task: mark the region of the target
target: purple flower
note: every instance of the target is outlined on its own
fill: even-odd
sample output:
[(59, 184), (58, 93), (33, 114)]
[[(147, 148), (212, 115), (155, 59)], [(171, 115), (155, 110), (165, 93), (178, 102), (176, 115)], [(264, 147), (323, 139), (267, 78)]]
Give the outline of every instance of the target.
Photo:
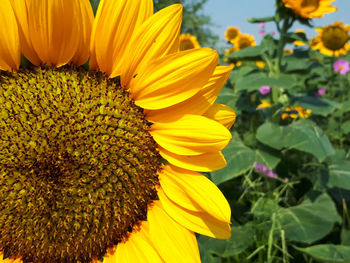
[(270, 93), (271, 89), (271, 87), (269, 86), (261, 86), (259, 90), (260, 94), (265, 95), (269, 93)]
[(278, 177), (278, 174), (274, 173), (272, 170), (268, 170), (266, 166), (260, 163), (254, 163), (254, 167), (256, 170), (257, 171), (264, 174), (268, 177), (270, 178), (274, 178)]
[(338, 72), (342, 75), (343, 75), (347, 74), (350, 70), (350, 65), (348, 61), (344, 59), (340, 59), (334, 62), (333, 67), (334, 71)]
[(263, 22), (262, 22), (258, 24), (258, 28), (263, 29), (265, 27), (265, 23)]
[(321, 87), (323, 88), (319, 89), (315, 95), (315, 97), (320, 97), (326, 93), (326, 87)]
[(263, 164), (259, 163), (254, 163), (254, 166), (257, 171), (261, 173), (265, 173), (267, 170), (267, 169)]
[(266, 31), (265, 30), (261, 30), (261, 32), (260, 30), (258, 34), (262, 37), (264, 37), (266, 35)]
[(275, 173), (271, 170), (267, 170), (265, 174), (266, 176), (270, 178), (274, 178), (278, 177), (278, 174)]

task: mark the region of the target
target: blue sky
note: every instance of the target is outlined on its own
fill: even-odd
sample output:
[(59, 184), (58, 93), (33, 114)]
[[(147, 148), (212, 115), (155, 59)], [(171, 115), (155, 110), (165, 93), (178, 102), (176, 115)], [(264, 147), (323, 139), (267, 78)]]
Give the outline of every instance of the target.
[[(213, 27), (213, 31), (220, 35), (221, 42), (218, 46), (224, 46), (224, 35), (226, 28), (230, 25), (237, 26), (244, 33), (248, 33), (254, 35), (257, 41), (259, 42), (261, 38), (258, 34), (259, 30), (256, 24), (251, 24), (246, 21), (247, 18), (252, 17), (259, 17), (270, 16), (274, 14), (274, 6), (275, 0), (208, 0), (205, 6), (204, 11), (205, 14), (211, 16), (213, 23), (217, 25), (217, 27)], [(346, 24), (350, 24), (350, 0), (336, 0), (331, 4), (338, 7), (338, 11), (326, 15), (322, 18), (313, 19), (313, 24), (316, 26), (324, 26), (332, 23), (337, 20), (342, 21)], [(316, 34), (313, 28), (309, 29), (305, 26), (296, 24), (293, 29), (303, 28), (310, 37)], [(274, 24), (269, 22), (266, 26), (266, 31), (269, 32), (275, 30)]]

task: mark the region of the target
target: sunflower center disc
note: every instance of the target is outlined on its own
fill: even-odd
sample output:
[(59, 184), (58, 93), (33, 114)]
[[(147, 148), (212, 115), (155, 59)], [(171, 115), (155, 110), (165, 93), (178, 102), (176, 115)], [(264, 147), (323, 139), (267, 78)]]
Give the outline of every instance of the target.
[(314, 11), (318, 8), (319, 4), (320, 1), (318, 0), (303, 0), (301, 4), (301, 7), (305, 9), (310, 12)]
[(326, 28), (325, 28), (322, 35), (322, 42), (324, 43), (325, 47), (331, 50), (338, 50), (344, 47), (348, 40), (348, 33), (341, 28), (336, 26), (331, 26)]
[(40, 68), (23, 70), (15, 74), (3, 73), (0, 77), (0, 248), (5, 257), (21, 257), (24, 262), (82, 262), (90, 262), (96, 258), (102, 258), (107, 249), (126, 239), (130, 231), (146, 218), (147, 206), (156, 196), (155, 188), (158, 183), (157, 172), (161, 164), (161, 158), (156, 150), (156, 144), (148, 131), (149, 127), (141, 108), (137, 107), (115, 80), (109, 80), (101, 74), (88, 72), (84, 70), (66, 67), (58, 69), (44, 69)]

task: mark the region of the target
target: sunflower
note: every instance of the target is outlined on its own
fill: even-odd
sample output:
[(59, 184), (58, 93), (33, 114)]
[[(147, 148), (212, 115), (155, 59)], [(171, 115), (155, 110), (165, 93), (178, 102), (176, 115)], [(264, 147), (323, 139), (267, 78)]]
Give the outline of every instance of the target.
[(225, 34), (225, 38), (227, 41), (232, 43), (240, 34), (240, 30), (236, 27), (230, 26), (226, 29)]
[(318, 18), (323, 17), (324, 14), (336, 11), (337, 9), (336, 7), (329, 5), (335, 0), (282, 0), (284, 4), (286, 7), (291, 9), (298, 15), (302, 17), (307, 19), (311, 19), (316, 17)]
[[(234, 112), (226, 106), (213, 104), (233, 67), (217, 66), (218, 56), (214, 50), (203, 48), (179, 51), (179, 36), (183, 6), (176, 4), (153, 14), (153, 0), (101, 1), (95, 19), (88, 0), (73, 1), (27, 0), (3, 0), (0, 9), (0, 105), (0, 262), (48, 262), (52, 263), (67, 262), (200, 262), (195, 232), (212, 237), (224, 239), (230, 237), (230, 206), (218, 188), (209, 179), (197, 172), (208, 172), (222, 168), (227, 164), (221, 152), (231, 138), (229, 130), (235, 118)], [(21, 53), (31, 62), (20, 68)], [(89, 71), (86, 63), (89, 58)]]
[(255, 46), (256, 45), (255, 40), (253, 36), (248, 34), (240, 34), (233, 42), (235, 51), (237, 51), (251, 46)]
[(304, 118), (308, 118), (310, 115), (312, 111), (309, 109), (304, 109), (300, 106), (295, 106), (297, 107), (288, 107), (286, 108), (284, 113), (282, 113), (281, 118), (281, 119), (285, 119), (289, 117), (289, 118), (296, 119), (297, 117)]
[(350, 36), (349, 33), (350, 29), (350, 25), (343, 25), (343, 22), (336, 22), (332, 25), (330, 25), (323, 28), (317, 28), (318, 35), (311, 40), (310, 46), (312, 49), (319, 50), (323, 54), (327, 55), (332, 56), (346, 55), (350, 48), (350, 44), (348, 41)]
[(200, 48), (200, 46), (197, 40), (196, 36), (194, 36), (190, 34), (181, 34), (180, 37), (180, 50), (182, 51), (195, 48)]

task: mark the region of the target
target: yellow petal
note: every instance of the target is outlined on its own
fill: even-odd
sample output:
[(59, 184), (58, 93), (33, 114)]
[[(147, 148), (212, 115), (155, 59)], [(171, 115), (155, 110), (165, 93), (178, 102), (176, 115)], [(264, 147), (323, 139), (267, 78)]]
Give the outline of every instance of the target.
[(185, 114), (192, 114), (201, 115), (205, 113), (210, 106), (214, 103), (222, 88), (224, 84), (228, 78), (232, 69), (232, 66), (217, 66), (213, 74), (209, 80), (199, 92), (190, 98), (182, 102), (167, 108), (156, 110), (148, 110), (145, 112), (148, 120), (154, 122), (162, 122), (173, 121), (179, 118)]
[(129, 237), (126, 242), (119, 243), (114, 253), (110, 255), (106, 255), (103, 260), (103, 263), (130, 263), (134, 262), (155, 263), (163, 263), (163, 261), (158, 253), (153, 246), (148, 236), (148, 226), (145, 226), (149, 223), (145, 221), (141, 223), (140, 230), (134, 230)]
[(124, 54), (123, 58), (115, 61), (115, 65), (113, 67), (113, 71), (110, 77), (121, 76), (121, 81), (123, 86), (127, 85), (132, 77), (137, 74), (137, 68), (145, 64), (148, 64), (149, 61), (166, 55), (172, 50), (180, 31), (182, 18), (182, 5), (176, 4), (163, 9), (152, 16), (144, 22), (140, 28), (136, 30), (128, 45)]
[(203, 212), (222, 222), (230, 223), (231, 213), (230, 207), (225, 197), (214, 183), (204, 176), (196, 172), (187, 170), (166, 164), (159, 173), (159, 181), (161, 186), (168, 198), (179, 206), (192, 211), (199, 212)]
[(88, 29), (92, 26), (86, 26), (92, 22), (92, 9), (88, 0), (75, 1), (67, 0), (59, 0), (55, 1), (43, 0), (39, 1), (25, 0), (12, 0), (12, 2), (20, 28), (21, 41), (23, 48), (22, 50), (24, 54), (33, 64), (37, 65), (42, 64), (51, 65), (59, 67), (68, 63), (80, 52), (84, 53), (84, 59), (88, 59), (87, 47), (82, 48), (80, 44), (90, 33)]
[(153, 0), (133, 0), (131, 1), (101, 0), (97, 12), (92, 31), (90, 49), (91, 53), (90, 64), (90, 68), (94, 69), (98, 68), (109, 75), (112, 73), (114, 63), (120, 61), (123, 56), (128, 54), (125, 53), (126, 48), (136, 28), (140, 27), (145, 20), (153, 14)]
[(138, 73), (136, 77), (131, 80), (130, 85), (130, 89), (131, 95), (134, 99), (137, 105), (145, 109), (160, 109), (174, 105), (191, 97), (196, 94), (207, 81), (214, 71), (218, 58), (216, 51), (206, 48), (196, 49), (174, 53), (155, 60), (146, 67), (144, 71)]
[(196, 238), (193, 232), (185, 228), (169, 217), (161, 207), (160, 201), (155, 201), (153, 207), (148, 210), (149, 234), (150, 239), (156, 249), (164, 261), (168, 263), (195, 263), (200, 262), (199, 252)]
[(3, 255), (0, 251), (0, 263), (22, 263), (22, 260), (18, 258), (19, 259), (15, 259), (9, 258), (3, 259)]
[(218, 122), (225, 126), (227, 129), (231, 129), (232, 125), (233, 125), (236, 119), (236, 115), (235, 111), (228, 106), (227, 105), (219, 104), (213, 104), (206, 112), (203, 116), (205, 116)]
[(156, 142), (163, 148), (173, 153), (184, 155), (199, 155), (207, 152), (220, 151), (227, 145), (232, 136), (228, 130), (224, 126), (217, 122), (202, 116), (194, 115), (186, 115), (176, 121), (168, 123), (156, 123), (151, 126), (150, 132)]
[(20, 45), (18, 28), (15, 16), (10, 3), (9, 0), (4, 0), (1, 2), (0, 15), (0, 70), (5, 70), (10, 71), (18, 69), (20, 64)]
[(88, 59), (90, 55), (90, 49), (89, 51), (91, 33), (94, 17), (93, 11), (91, 7), (91, 5), (89, 1), (78, 1), (81, 7), (77, 10), (80, 11), (80, 15), (77, 16), (81, 18), (81, 22), (78, 26), (80, 27), (79, 32), (80, 33), (78, 49), (72, 59), (73, 63), (77, 65), (83, 65)]
[(21, 46), (21, 50), (25, 57), (29, 60), (35, 65), (39, 65), (41, 62), (35, 51), (32, 46), (30, 35), (28, 20), (28, 16), (27, 5), (26, 1), (22, 0), (10, 0), (18, 23), (18, 29), (20, 37)]
[(222, 221), (220, 221), (206, 213), (193, 211), (181, 207), (169, 199), (162, 189), (160, 187), (158, 190), (158, 195), (163, 207), (167, 214), (177, 222), (183, 226), (195, 232), (212, 237), (220, 239), (228, 239), (231, 235), (230, 224)]
[(211, 152), (199, 155), (189, 156), (185, 156), (171, 153), (163, 148), (159, 147), (159, 152), (161, 156), (165, 159), (171, 164), (175, 165), (175, 166), (190, 170), (204, 172), (209, 172), (218, 170), (224, 168), (227, 164), (223, 155), (221, 152)]

